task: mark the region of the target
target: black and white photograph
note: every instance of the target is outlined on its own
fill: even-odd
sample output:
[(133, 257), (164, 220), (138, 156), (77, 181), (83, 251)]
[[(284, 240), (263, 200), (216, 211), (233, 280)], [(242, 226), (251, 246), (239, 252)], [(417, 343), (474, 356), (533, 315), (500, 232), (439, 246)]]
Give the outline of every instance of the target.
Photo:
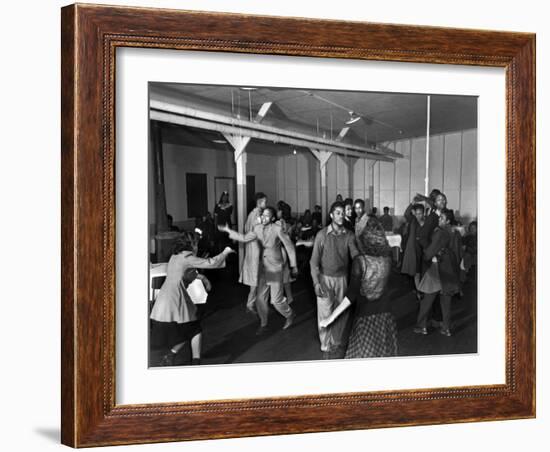
[(325, 90), (291, 87), (209, 85), (149, 82), (148, 226), (148, 237), (149, 274), (147, 311), (149, 368), (166, 367), (474, 354), (478, 352), (477, 255), (478, 202), (478, 96), (385, 92), (360, 91)]

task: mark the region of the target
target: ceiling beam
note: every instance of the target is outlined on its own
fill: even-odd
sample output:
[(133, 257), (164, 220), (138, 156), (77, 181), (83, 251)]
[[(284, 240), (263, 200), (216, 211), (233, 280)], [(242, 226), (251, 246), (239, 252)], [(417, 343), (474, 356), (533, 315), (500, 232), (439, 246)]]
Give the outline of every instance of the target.
[(316, 141), (292, 137), (275, 133), (266, 132), (232, 125), (222, 124), (211, 121), (189, 117), (157, 110), (151, 110), (150, 115), (150, 120), (156, 120), (184, 126), (219, 132), (224, 135), (229, 134), (253, 138), (300, 147), (313, 148), (353, 157), (393, 162), (393, 158), (383, 155), (371, 152), (360, 152), (343, 147), (330, 144), (322, 144)]
[(312, 147), (320, 145), (326, 145), (343, 149), (356, 151), (360, 153), (367, 153), (371, 155), (378, 155), (386, 157), (401, 158), (404, 156), (391, 150), (382, 151), (374, 148), (370, 148), (315, 136), (258, 123), (253, 121), (249, 121), (209, 112), (176, 104), (162, 100), (158, 100), (159, 96), (155, 96), (152, 92), (150, 103), (150, 110), (174, 114), (184, 117), (188, 117), (231, 126), (244, 129), (249, 129), (297, 139), (305, 140), (313, 144)]

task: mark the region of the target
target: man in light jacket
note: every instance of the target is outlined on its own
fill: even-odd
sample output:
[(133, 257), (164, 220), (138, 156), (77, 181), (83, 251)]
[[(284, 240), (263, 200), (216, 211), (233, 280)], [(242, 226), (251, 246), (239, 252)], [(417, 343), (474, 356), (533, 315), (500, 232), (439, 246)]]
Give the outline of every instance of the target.
[[(258, 273), (260, 258), (260, 245), (258, 241), (253, 240), (244, 244), (244, 257), (240, 275), (239, 282), (250, 287), (246, 307), (247, 311), (257, 315), (256, 303), (258, 292)], [(267, 198), (265, 194), (260, 192), (255, 194), (256, 206), (249, 214), (244, 227), (244, 233), (246, 234), (252, 231), (256, 225), (261, 224), (261, 215), (266, 206)]]
[(228, 233), (230, 239), (244, 243), (256, 242), (262, 247), (261, 258), (258, 269), (258, 286), (256, 304), (257, 313), (260, 319), (260, 326), (256, 334), (261, 335), (266, 331), (268, 319), (268, 297), (271, 296), (271, 303), (274, 307), (286, 320), (282, 329), (286, 329), (292, 325), (295, 315), (284, 296), (283, 279), (283, 273), (285, 261), (282, 252), (282, 245), (285, 248), (291, 269), (291, 273), (295, 276), (297, 272), (296, 255), (294, 246), (287, 234), (282, 231), (281, 226), (275, 223), (276, 215), (275, 208), (267, 207), (262, 211), (261, 224), (256, 225), (249, 233), (241, 234), (226, 227), (219, 227), (221, 231)]

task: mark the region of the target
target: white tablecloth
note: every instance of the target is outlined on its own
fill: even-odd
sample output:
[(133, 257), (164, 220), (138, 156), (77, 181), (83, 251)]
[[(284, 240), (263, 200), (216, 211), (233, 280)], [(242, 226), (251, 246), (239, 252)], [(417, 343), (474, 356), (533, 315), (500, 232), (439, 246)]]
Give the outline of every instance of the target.
[(401, 247), (402, 238), (401, 235), (392, 233), (390, 232), (386, 232), (386, 237), (391, 248), (392, 247)]
[(150, 282), (149, 289), (149, 300), (152, 301), (156, 298), (156, 294), (158, 291), (158, 289), (153, 289), (153, 279), (160, 277), (165, 277), (167, 273), (167, 263), (163, 263), (151, 264), (150, 262), (149, 275)]

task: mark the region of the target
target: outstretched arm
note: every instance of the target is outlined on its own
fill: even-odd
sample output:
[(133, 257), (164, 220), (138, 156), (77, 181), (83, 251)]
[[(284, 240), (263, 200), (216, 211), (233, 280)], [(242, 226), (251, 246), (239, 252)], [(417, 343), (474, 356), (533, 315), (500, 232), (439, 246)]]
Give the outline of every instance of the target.
[(213, 257), (209, 258), (203, 258), (193, 255), (185, 257), (186, 261), (189, 262), (190, 267), (206, 269), (222, 268), (225, 267), (225, 263), (226, 257), (235, 251), (230, 248), (226, 247), (221, 253)]
[(242, 234), (229, 228), (229, 227), (225, 225), (223, 226), (217, 226), (220, 231), (228, 233), (230, 239), (239, 242), (246, 243), (251, 242), (258, 239), (258, 235), (252, 230), (246, 234)]
[(425, 196), (418, 193), (417, 194), (414, 198), (414, 200), (415, 202), (422, 201), (426, 202), (432, 209), (434, 206), (434, 204), (431, 198)]

